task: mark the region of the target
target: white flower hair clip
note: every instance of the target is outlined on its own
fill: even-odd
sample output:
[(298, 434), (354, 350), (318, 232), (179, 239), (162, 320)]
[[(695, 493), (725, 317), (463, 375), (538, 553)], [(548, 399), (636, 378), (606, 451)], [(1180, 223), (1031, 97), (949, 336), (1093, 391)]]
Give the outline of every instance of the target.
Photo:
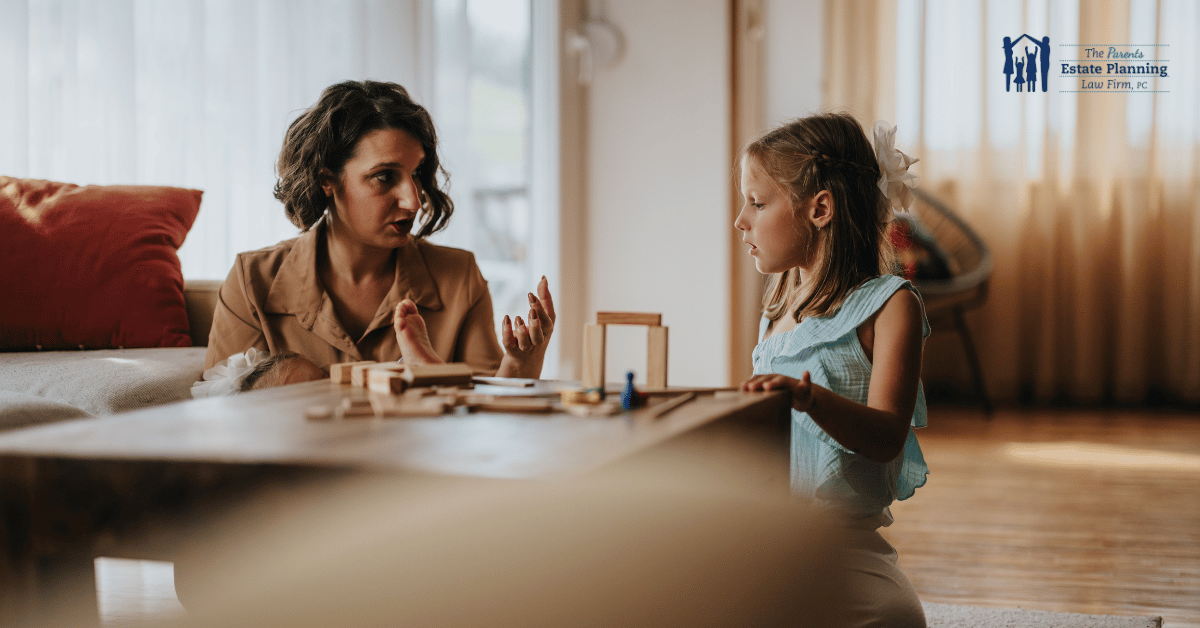
[(888, 201), (881, 217), (881, 221), (886, 222), (890, 221), (895, 212), (907, 211), (913, 200), (911, 189), (915, 187), (917, 176), (907, 171), (910, 166), (920, 160), (907, 155), (895, 148), (896, 128), (881, 120), (875, 123), (873, 130), (875, 152), (881, 175), (876, 184)]
[(246, 352), (234, 354), (222, 362), (203, 372), (201, 381), (195, 382), (191, 388), (192, 398), (224, 396), (232, 395), (238, 392), (245, 377), (270, 355), (266, 352), (261, 352), (254, 348), (250, 348)]

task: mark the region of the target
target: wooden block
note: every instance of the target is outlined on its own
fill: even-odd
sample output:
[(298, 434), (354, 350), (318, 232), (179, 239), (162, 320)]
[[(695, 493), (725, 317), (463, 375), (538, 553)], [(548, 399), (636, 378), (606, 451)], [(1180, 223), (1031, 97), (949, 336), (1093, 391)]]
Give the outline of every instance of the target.
[(357, 398), (348, 398), (342, 399), (340, 406), (344, 409), (371, 407), (371, 399), (359, 397)]
[(372, 404), (369, 399), (361, 398), (347, 398), (342, 400), (341, 404), (335, 412), (335, 417), (340, 418), (362, 418), (374, 416), (375, 412)]
[(661, 313), (616, 312), (597, 312), (596, 319), (596, 324), (620, 324), (627, 325), (660, 326), (662, 317)]
[(598, 389), (592, 389), (590, 390), (568, 390), (560, 391), (560, 399), (563, 404), (599, 404), (604, 400), (602, 391)]
[(407, 381), (403, 379), (403, 371), (389, 368), (368, 367), (365, 372), (367, 374), (368, 388), (371, 392), (390, 394), (399, 394), (404, 392), (407, 387)]
[(321, 405), (316, 405), (305, 408), (304, 415), (307, 420), (327, 420), (333, 418), (333, 411), (329, 406)]
[(398, 362), (382, 362), (380, 363), (370, 364), (366, 365), (365, 372), (384, 371), (382, 372), (401, 373), (409, 368), (404, 363)]
[(385, 394), (402, 394), (407, 387), (407, 382), (398, 374), (390, 374), (386, 375), (373, 376), (369, 379), (367, 389), (371, 392)]
[(353, 362), (337, 363), (330, 365), (330, 378), (332, 383), (337, 384), (347, 384), (351, 383), (351, 371), (352, 367), (357, 366), (374, 364), (374, 361), (361, 361), (357, 362)]
[(501, 412), (530, 413), (539, 413), (550, 412), (553, 407), (552, 400), (541, 398), (515, 397), (501, 397), (486, 395), (471, 395), (466, 398), (466, 404), (474, 410)]
[(575, 416), (584, 417), (610, 416), (621, 412), (621, 406), (618, 402), (612, 401), (606, 401), (598, 404), (572, 404), (564, 406), (565, 411)]
[(647, 329), (648, 333), (647, 348), (647, 387), (654, 388), (663, 388), (667, 387), (668, 359), (668, 327), (652, 326)]
[(602, 388), (604, 384), (605, 370), (605, 341), (606, 329), (604, 324), (586, 323), (584, 331), (582, 359), (582, 384), (584, 389)]
[[(402, 373), (406, 368), (405, 364), (394, 362), (382, 362), (353, 367), (352, 370), (352, 385), (360, 385), (363, 387), (369, 387), (372, 374), (379, 372), (394, 374)], [(360, 380), (356, 380), (355, 377), (361, 377), (361, 384), (355, 384)]]
[(449, 386), (437, 386), (432, 389), (436, 395), (451, 396), (455, 396), (466, 393), (470, 390), (470, 388)]
[(350, 368), (351, 374), (350, 384), (355, 387), (366, 387), (368, 383), (366, 377), (366, 369), (381, 363), (373, 362), (365, 362), (354, 365)]
[(423, 399), (419, 402), (400, 404), (390, 407), (376, 414), (382, 417), (404, 418), (431, 417), (439, 416), (445, 413), (446, 406)]
[(412, 387), (404, 391), (404, 396), (410, 398), (419, 398), (435, 394), (435, 389), (431, 387)]
[(471, 381), (476, 384), (511, 387), (518, 388), (534, 387), (535, 381), (531, 379), (493, 377), (492, 377), (476, 377)]
[(442, 364), (408, 365), (404, 372), (404, 378), (409, 386), (453, 386), (470, 384), (474, 373), (471, 366), (465, 363), (448, 363)]
[(453, 407), (458, 405), (462, 402), (463, 398), (462, 396), (450, 395), (434, 395), (423, 398), (432, 402), (441, 403), (448, 407)]
[(374, 415), (382, 417), (424, 417), (439, 416), (445, 412), (447, 405), (440, 399), (433, 397), (425, 397), (418, 399), (406, 398), (402, 396), (380, 395), (370, 397)]

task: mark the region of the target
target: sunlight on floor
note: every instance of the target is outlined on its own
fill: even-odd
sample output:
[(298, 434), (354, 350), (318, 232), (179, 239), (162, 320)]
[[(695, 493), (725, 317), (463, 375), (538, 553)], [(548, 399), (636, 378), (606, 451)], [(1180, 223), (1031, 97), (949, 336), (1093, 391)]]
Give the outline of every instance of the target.
[(1090, 468), (1154, 471), (1173, 471), (1191, 473), (1200, 472), (1200, 455), (1081, 442), (1041, 443), (1012, 443), (1002, 447), (1002, 453), (1014, 461), (1031, 464), (1061, 467)]

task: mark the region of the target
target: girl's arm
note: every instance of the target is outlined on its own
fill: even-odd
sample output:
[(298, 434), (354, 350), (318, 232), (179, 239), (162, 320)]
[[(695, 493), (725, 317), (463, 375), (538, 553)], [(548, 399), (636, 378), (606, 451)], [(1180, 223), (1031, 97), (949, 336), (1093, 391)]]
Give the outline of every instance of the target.
[(892, 296), (875, 317), (872, 353), (872, 371), (867, 405), (847, 399), (821, 386), (813, 385), (807, 372), (798, 380), (777, 374), (757, 375), (743, 384), (743, 390), (766, 390), (789, 388), (793, 391), (793, 407), (799, 411), (807, 412), (814, 422), (844, 447), (879, 462), (889, 462), (902, 453), (915, 407), (922, 356), (922, 314), (919, 299), (910, 290), (900, 290)]

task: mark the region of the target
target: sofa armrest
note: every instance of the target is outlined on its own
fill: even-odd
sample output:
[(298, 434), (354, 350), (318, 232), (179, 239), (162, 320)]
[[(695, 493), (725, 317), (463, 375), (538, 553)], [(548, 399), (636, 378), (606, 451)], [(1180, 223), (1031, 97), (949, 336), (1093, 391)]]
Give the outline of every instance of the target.
[(193, 346), (207, 346), (214, 313), (218, 298), (219, 289), (223, 282), (219, 280), (186, 280), (185, 285), (185, 300), (190, 329), (190, 334)]

